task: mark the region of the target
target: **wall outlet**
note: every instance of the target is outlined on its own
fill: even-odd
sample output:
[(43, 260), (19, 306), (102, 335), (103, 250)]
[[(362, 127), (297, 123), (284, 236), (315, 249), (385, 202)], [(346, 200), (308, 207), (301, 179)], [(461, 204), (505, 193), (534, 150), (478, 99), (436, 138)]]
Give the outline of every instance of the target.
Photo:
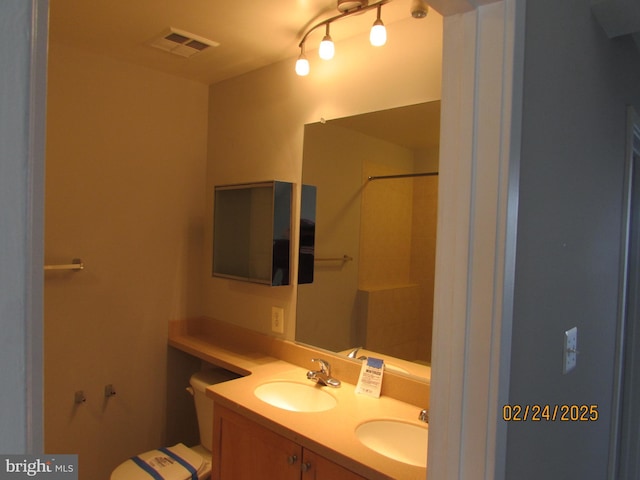
[(574, 327), (569, 330), (565, 331), (564, 337), (563, 366), (563, 374), (567, 374), (576, 367), (578, 350), (577, 349), (577, 327)]
[(277, 333), (284, 334), (284, 309), (281, 307), (277, 307), (273, 306), (271, 316), (271, 328), (272, 332)]

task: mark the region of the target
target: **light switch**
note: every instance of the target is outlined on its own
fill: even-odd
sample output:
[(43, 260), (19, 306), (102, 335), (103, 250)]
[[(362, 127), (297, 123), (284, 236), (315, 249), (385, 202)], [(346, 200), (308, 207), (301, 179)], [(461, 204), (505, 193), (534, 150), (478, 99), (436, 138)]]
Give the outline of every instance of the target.
[(578, 350), (577, 349), (577, 326), (565, 331), (563, 355), (563, 374), (567, 374), (576, 367)]

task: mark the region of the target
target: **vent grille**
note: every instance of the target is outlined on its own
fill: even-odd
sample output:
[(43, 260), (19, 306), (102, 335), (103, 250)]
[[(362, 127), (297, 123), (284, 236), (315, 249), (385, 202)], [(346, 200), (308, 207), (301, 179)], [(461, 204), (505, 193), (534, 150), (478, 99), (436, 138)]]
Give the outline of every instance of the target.
[(207, 47), (208, 49), (210, 45), (209, 45), (203, 42), (196, 40), (192, 40), (187, 43), (187, 46), (199, 51), (205, 50)]
[(151, 46), (182, 57), (189, 58), (212, 47), (216, 47), (220, 45), (219, 43), (184, 31), (173, 28), (170, 28), (161, 35), (150, 42)]

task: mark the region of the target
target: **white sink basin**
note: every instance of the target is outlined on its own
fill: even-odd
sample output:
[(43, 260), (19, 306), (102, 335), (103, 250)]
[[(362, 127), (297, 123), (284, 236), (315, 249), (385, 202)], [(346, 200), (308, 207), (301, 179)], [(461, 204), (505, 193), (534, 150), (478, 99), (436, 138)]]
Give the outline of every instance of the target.
[(359, 441), (369, 448), (383, 455), (403, 463), (426, 468), (427, 460), (428, 430), (427, 424), (423, 427), (413, 424), (395, 420), (375, 420), (359, 425), (356, 429), (355, 434)]
[(336, 406), (337, 402), (335, 398), (324, 390), (318, 384), (306, 384), (288, 381), (275, 381), (259, 385), (254, 391), (255, 396), (267, 404), (286, 410), (298, 412), (316, 412), (328, 410)]

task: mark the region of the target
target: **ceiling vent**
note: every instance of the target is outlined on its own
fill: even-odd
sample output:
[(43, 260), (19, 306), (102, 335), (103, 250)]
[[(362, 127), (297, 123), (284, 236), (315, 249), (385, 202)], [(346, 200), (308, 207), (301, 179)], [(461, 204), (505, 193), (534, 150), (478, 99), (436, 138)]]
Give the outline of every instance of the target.
[(219, 43), (184, 31), (173, 28), (170, 28), (160, 36), (150, 42), (150, 45), (173, 54), (188, 58), (212, 47), (216, 47), (220, 45)]

